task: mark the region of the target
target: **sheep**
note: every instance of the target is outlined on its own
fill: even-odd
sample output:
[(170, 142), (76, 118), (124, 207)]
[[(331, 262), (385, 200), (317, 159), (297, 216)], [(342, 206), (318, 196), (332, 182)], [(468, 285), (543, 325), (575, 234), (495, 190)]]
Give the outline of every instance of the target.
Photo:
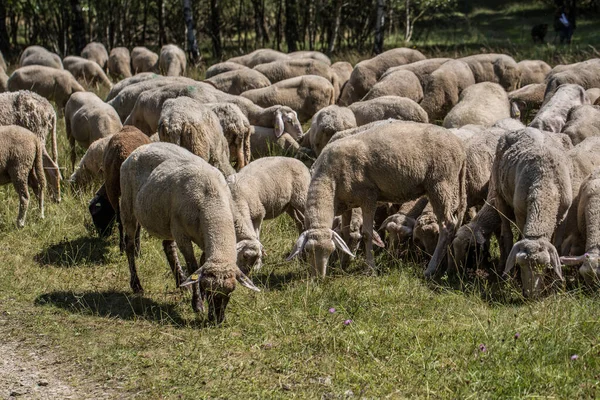
[(112, 77), (115, 79), (119, 79), (128, 78), (132, 76), (131, 69), (131, 59), (129, 50), (125, 47), (116, 47), (111, 50), (108, 60), (107, 64), (107, 68), (110, 75)]
[(28, 184), (33, 190), (38, 200), (40, 212), (40, 218), (44, 218), (44, 199), (45, 181), (43, 169), (43, 145), (36, 135), (27, 129), (16, 125), (0, 126), (0, 184), (12, 183), (20, 199), (17, 221), (18, 228), (24, 227), (26, 214), (28, 208), (29, 198)]
[(160, 71), (163, 75), (170, 76), (180, 76), (185, 74), (186, 66), (186, 56), (183, 50), (177, 46), (172, 44), (162, 46), (158, 62)]
[(43, 47), (35, 45), (26, 48), (21, 55), (19, 62), (19, 67), (34, 65), (38, 65), (58, 69), (63, 69), (63, 66), (60, 57), (56, 54), (49, 51)]
[(546, 62), (539, 60), (522, 60), (516, 64), (520, 74), (520, 88), (531, 84), (539, 84), (544, 83), (546, 77), (551, 70), (551, 68)]
[(203, 159), (220, 170), (226, 177), (235, 173), (229, 162), (229, 150), (227, 141), (223, 133), (218, 117), (211, 109), (190, 98), (182, 97), (165, 101), (162, 110), (158, 124), (158, 132), (161, 141), (177, 144)]
[(508, 97), (511, 104), (511, 112), (512, 116), (527, 121), (531, 112), (539, 110), (543, 102), (546, 85), (542, 82), (537, 84), (529, 84), (509, 93)]
[(370, 100), (379, 97), (391, 95), (409, 98), (410, 99), (418, 103), (423, 99), (423, 89), (418, 78), (413, 72), (406, 70), (399, 70), (391, 74), (385, 74), (369, 91), (362, 100)]
[(114, 211), (118, 226), (119, 234), (119, 248), (122, 253), (124, 249), (123, 229), (120, 214), (119, 199), (121, 194), (120, 177), (120, 169), (123, 163), (134, 150), (143, 145), (151, 143), (150, 139), (144, 134), (136, 128), (131, 126), (124, 126), (120, 131), (107, 138), (96, 141), (90, 148), (96, 143), (107, 142), (100, 161), (104, 172), (105, 182), (104, 184), (106, 197)]
[(65, 111), (65, 124), (67, 137), (69, 141), (71, 150), (70, 156), (72, 167), (74, 170), (76, 157), (75, 146), (76, 141), (83, 147), (87, 149), (91, 143), (103, 137), (113, 134), (121, 129), (122, 125), (116, 111), (109, 105), (105, 103), (96, 95), (90, 92), (74, 93), (66, 104)]
[(238, 266), (243, 272), (247, 272), (253, 267), (259, 269), (262, 263), (262, 247), (259, 242), (262, 221), (275, 218), (285, 212), (294, 220), (300, 234), (303, 229), (304, 211), (308, 189), (311, 179), (309, 170), (301, 161), (285, 157), (267, 157), (255, 161), (227, 179), (231, 193), (232, 203), (237, 241)]
[(275, 130), (276, 129), (253, 125), (251, 127), (252, 134), (250, 136), (250, 141), (251, 157), (255, 160), (259, 158), (271, 155), (275, 149), (279, 150), (278, 154), (285, 153), (293, 154), (297, 153), (300, 148), (299, 143), (289, 134), (284, 132), (277, 137)]
[(350, 105), (349, 108), (354, 114), (356, 119), (356, 125), (361, 126), (371, 122), (391, 118), (402, 120), (427, 123), (428, 119), (427, 114), (419, 104), (408, 98), (395, 96), (383, 96), (371, 100), (356, 102)]
[(97, 64), (105, 71), (107, 70), (107, 66), (109, 59), (109, 55), (105, 47), (102, 43), (96, 42), (89, 42), (84, 48), (81, 53), (81, 57), (94, 62)]
[(74, 77), (79, 80), (83, 80), (88, 85), (101, 84), (110, 89), (113, 85), (102, 69), (95, 61), (91, 61), (81, 57), (69, 56), (63, 60), (64, 68), (73, 74)]
[(232, 62), (222, 62), (213, 65), (206, 70), (205, 74), (205, 78), (208, 79), (218, 75), (226, 72), (244, 70), (249, 68), (241, 64), (236, 63)]
[(248, 54), (228, 59), (227, 61), (243, 65), (250, 68), (253, 68), (257, 65), (271, 62), (288, 58), (288, 55), (275, 50), (269, 49), (258, 49)]
[(475, 83), (475, 79), (468, 65), (462, 61), (452, 60), (443, 64), (437, 69), (425, 77), (423, 86), (424, 98), (420, 104), (427, 113), (430, 121), (442, 120), (454, 105), (458, 103), (459, 97), (463, 90)]
[(328, 56), (327, 56), (321, 52), (317, 51), (296, 51), (287, 54), (288, 58), (295, 59), (311, 59), (319, 61), (324, 63), (331, 66), (331, 61)]
[(416, 220), (422, 213), (428, 203), (427, 196), (423, 196), (417, 200), (410, 201), (402, 204), (398, 212), (387, 217), (382, 223), (379, 229), (379, 231), (385, 230), (388, 235), (388, 242), (391, 249), (399, 249), (399, 245), (413, 238), (413, 233)]
[(315, 114), (312, 119), (311, 124), (309, 129), (303, 137), (302, 144), (311, 148), (317, 156), (318, 156), (334, 134), (340, 131), (356, 127), (357, 125), (355, 116), (353, 111), (346, 107), (340, 107), (336, 105), (332, 105), (322, 109)]
[(519, 87), (520, 77), (520, 71), (517, 64), (513, 58), (507, 55), (501, 54), (479, 54), (461, 58), (459, 60), (464, 62), (468, 65), (472, 72), (476, 83), (487, 82), (492, 82), (500, 84), (506, 91), (511, 91), (515, 90)]
[(568, 114), (567, 121), (562, 130), (562, 133), (567, 134), (571, 139), (573, 144), (577, 145), (588, 137), (593, 136), (600, 136), (600, 106), (589, 105), (585, 104), (571, 108)]
[[(504, 275), (510, 273), (516, 264), (520, 267), (524, 297), (535, 297), (544, 287), (545, 271), (538, 266), (550, 267), (562, 281), (563, 278), (558, 253), (551, 241), (556, 229), (565, 219), (573, 198), (571, 182), (569, 160), (566, 153), (554, 139), (537, 129), (529, 127), (519, 131), (510, 132), (501, 138), (498, 144), (493, 167), (491, 191), (496, 194), (495, 204), (502, 219), (500, 248), (501, 258), (501, 265), (505, 265)], [(523, 238), (513, 245), (513, 235), (510, 221), (513, 217)]]
[(424, 88), (425, 84), (425, 78), (436, 70), (442, 65), (446, 62), (452, 60), (449, 58), (432, 58), (390, 68), (381, 76), (380, 80), (384, 78), (401, 70), (404, 71), (409, 71), (415, 74)]
[(339, 105), (347, 106), (363, 98), (370, 89), (387, 70), (394, 66), (403, 65), (422, 60), (426, 58), (422, 53), (416, 50), (405, 48), (396, 48), (380, 54), (368, 60), (363, 61), (357, 64), (354, 69), (349, 80), (344, 87), (340, 96)]
[(447, 128), (457, 128), (469, 124), (477, 124), (485, 126), (490, 126), (499, 120), (510, 117), (510, 105), (507, 94), (499, 84), (488, 82), (482, 82), (470, 86), (461, 93), (459, 102), (451, 109), (444, 119), (443, 126)]
[[(141, 225), (152, 235), (162, 239), (165, 254), (178, 283), (184, 286), (193, 285), (192, 304), (194, 311), (202, 311), (204, 297), (208, 300), (208, 319), (219, 324), (223, 321), (228, 300), (236, 285), (236, 281), (253, 290), (260, 291), (236, 266), (236, 240), (229, 191), (221, 173), (201, 159), (183, 149), (168, 143), (156, 143), (142, 146), (133, 151), (121, 167), (121, 216), (125, 238), (125, 247), (131, 275), (130, 286), (136, 292), (143, 292), (137, 273), (135, 262), (135, 237)], [(190, 276), (182, 283), (183, 275), (176, 251), (178, 247), (184, 256)], [(192, 242), (204, 251), (202, 258), (203, 264), (199, 267), (195, 257)]]
[(412, 233), (412, 239), (414, 244), (428, 255), (432, 255), (435, 251), (439, 235), (439, 227), (438, 220), (431, 207), (427, 208), (415, 220)]
[(47, 99), (55, 102), (59, 110), (62, 111), (70, 97), (73, 93), (86, 91), (68, 71), (37, 65), (22, 67), (13, 72), (8, 81), (8, 87), (10, 91), (29, 90), (38, 94)]
[(237, 95), (249, 90), (263, 88), (270, 86), (271, 82), (261, 73), (253, 69), (246, 68), (242, 70), (235, 70), (219, 74), (204, 81), (210, 83), (216, 88), (226, 93)]
[(445, 256), (446, 248), (450, 243), (456, 227), (461, 223), (466, 207), (465, 180), (465, 153), (459, 139), (443, 128), (428, 124), (399, 121), (392, 123), (374, 124), (371, 129), (329, 143), (315, 162), (305, 210), (305, 230), (298, 239), (290, 258), (305, 250), (315, 273), (320, 276), (325, 276), (328, 257), (336, 247), (351, 255), (346, 243), (330, 229), (334, 216), (354, 207), (361, 207), (363, 216), (363, 233), (366, 251), (367, 263), (370, 269), (374, 269), (374, 260), (372, 252), (373, 222), (377, 201), (400, 202), (427, 195), (442, 227), (437, 246), (424, 275), (431, 277)]
[(134, 75), (141, 72), (158, 72), (158, 65), (159, 55), (142, 46), (132, 48), (134, 49), (131, 52), (131, 62)]
[(525, 126), (519, 119), (511, 118), (505, 118), (495, 122), (492, 126), (494, 128), (500, 128), (506, 130), (517, 130), (525, 128)]
[(82, 157), (77, 167), (69, 179), (69, 183), (76, 188), (85, 187), (95, 182), (104, 180), (104, 175), (103, 158), (105, 150), (113, 134), (110, 134), (91, 143)]
[(8, 91), (8, 80), (9, 78), (4, 69), (0, 67), (0, 93), (2, 93)]
[(468, 124), (463, 126), (459, 128), (452, 128), (448, 130), (461, 140), (461, 141), (465, 142), (475, 136), (482, 132), (486, 129), (484, 126), (472, 124)]
[(596, 58), (568, 66), (564, 69), (554, 69), (547, 78), (547, 85), (544, 100), (544, 104), (550, 101), (554, 94), (562, 84), (575, 84), (581, 86), (585, 90), (592, 88), (600, 88), (600, 59)]
[(130, 86), (147, 80), (159, 78), (163, 78), (162, 76), (151, 72), (144, 73), (140, 73), (136, 75), (126, 78), (120, 81), (113, 85), (104, 101), (109, 102), (119, 95), (121, 91)]
[(344, 86), (349, 80), (353, 70), (353, 66), (348, 62), (344, 61), (340, 61), (331, 65), (331, 69), (337, 76), (336, 81), (338, 86), (335, 88), (335, 92), (341, 94)]
[(319, 76), (309, 75), (283, 80), (265, 88), (250, 90), (242, 93), (241, 96), (250, 100), (254, 103), (262, 107), (268, 107), (276, 105), (282, 105), (287, 106), (296, 111), (300, 122), (306, 122), (319, 110), (335, 102), (334, 88), (328, 80)]
[(543, 131), (556, 132), (561, 132), (567, 120), (568, 114), (572, 107), (580, 105), (587, 104), (587, 98), (584, 90), (581, 86), (573, 84), (566, 84), (560, 86), (550, 100), (546, 102), (538, 112), (532, 121), (529, 126)]
[(586, 90), (586, 95), (590, 104), (595, 104), (597, 99), (600, 98), (600, 88), (591, 88)]
[[(28, 91), (19, 91), (0, 94), (0, 125), (19, 125), (29, 130), (35, 134), (41, 142), (43, 147), (42, 152), (44, 171), (53, 199), (57, 202), (61, 202), (60, 186), (61, 174), (58, 165), (58, 156), (56, 132), (56, 113), (52, 105), (44, 98), (35, 93)], [(50, 134), (51, 149), (52, 157), (46, 152), (46, 138)]]
[(206, 103), (205, 105), (211, 109), (217, 116), (228, 144), (231, 159), (236, 161), (236, 170), (239, 170), (250, 162), (251, 154), (251, 144), (250, 139), (252, 131), (248, 118), (244, 115), (239, 107), (234, 104), (226, 103)]

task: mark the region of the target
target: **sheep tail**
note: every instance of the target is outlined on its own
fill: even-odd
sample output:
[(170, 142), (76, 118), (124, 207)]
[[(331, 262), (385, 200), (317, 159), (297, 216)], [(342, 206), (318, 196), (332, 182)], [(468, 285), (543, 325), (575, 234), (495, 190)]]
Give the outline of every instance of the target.
[(57, 121), (56, 114), (53, 114), (53, 117), (51, 122), (51, 126), (52, 130), (51, 134), (52, 158), (55, 164), (58, 165), (58, 159), (57, 138), (56, 129)]
[(466, 211), (467, 205), (466, 182), (466, 158), (462, 163), (462, 165), (459, 174), (459, 199), (457, 211), (457, 221), (455, 231), (460, 227), (463, 221)]
[(41, 192), (45, 191), (46, 185), (46, 181), (44, 173), (43, 157), (45, 150), (40, 140), (36, 141), (36, 153), (34, 163), (32, 170), (32, 173), (35, 180), (41, 188)]

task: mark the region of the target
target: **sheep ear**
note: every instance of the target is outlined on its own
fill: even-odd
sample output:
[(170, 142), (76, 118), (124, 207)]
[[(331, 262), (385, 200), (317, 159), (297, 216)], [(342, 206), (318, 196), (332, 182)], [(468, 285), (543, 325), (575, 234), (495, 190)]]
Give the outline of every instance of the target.
[(583, 263), (585, 260), (586, 255), (583, 255), (579, 256), (566, 256), (560, 257), (560, 261), (562, 265), (573, 266), (579, 265)]
[(274, 129), (275, 136), (278, 138), (281, 137), (284, 132), (284, 124), (281, 110), (277, 110), (275, 114)]
[(291, 260), (302, 252), (306, 243), (307, 239), (307, 233), (305, 230), (300, 236), (294, 246), (291, 253), (287, 258), (286, 260), (289, 261)]
[(185, 287), (190, 286), (197, 283), (201, 280), (202, 276), (202, 274), (201, 269), (198, 269), (198, 270), (191, 274), (184, 282), (180, 284), (180, 287)]
[(373, 231), (372, 236), (373, 234), (372, 240), (373, 244), (374, 244), (379, 247), (384, 248), (385, 248), (385, 244), (378, 233), (374, 230)]
[(258, 292), (262, 291), (261, 290), (253, 284), (252, 280), (245, 275), (241, 270), (238, 270), (238, 273), (236, 277), (237, 281), (243, 286), (251, 290)]
[(331, 230), (330, 230), (332, 234), (332, 240), (334, 243), (335, 247), (342, 251), (343, 252), (354, 258), (355, 257), (353, 253), (350, 250), (342, 238), (335, 231)]
[(520, 245), (519, 244), (515, 244), (511, 250), (511, 251), (507, 259), (505, 269), (503, 273), (504, 278), (505, 277), (511, 272), (515, 265), (516, 261), (516, 256), (520, 249)]
[(556, 249), (552, 244), (548, 243), (548, 250), (550, 254), (551, 264), (554, 271), (558, 276), (561, 281), (564, 281), (564, 278), (562, 272), (561, 264), (558, 253)]

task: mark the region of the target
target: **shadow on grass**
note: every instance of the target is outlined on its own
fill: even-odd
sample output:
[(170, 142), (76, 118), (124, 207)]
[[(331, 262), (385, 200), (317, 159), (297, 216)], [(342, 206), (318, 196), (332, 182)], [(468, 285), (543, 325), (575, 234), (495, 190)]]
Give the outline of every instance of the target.
[(106, 261), (106, 257), (110, 243), (107, 238), (84, 236), (72, 240), (64, 239), (58, 243), (51, 245), (36, 255), (34, 256), (34, 260), (42, 266), (48, 265), (69, 268), (79, 266), (82, 264), (102, 264)]
[(263, 270), (252, 273), (251, 278), (255, 284), (259, 284), (269, 290), (284, 290), (289, 283), (302, 280), (305, 278), (305, 274), (301, 271), (285, 271), (279, 272), (271, 270)]
[(38, 296), (34, 303), (41, 306), (49, 305), (63, 309), (72, 313), (128, 320), (144, 319), (163, 325), (188, 325), (176, 310), (176, 306), (168, 303), (159, 303), (146, 297), (118, 291), (90, 292), (79, 293), (62, 291), (57, 291)]

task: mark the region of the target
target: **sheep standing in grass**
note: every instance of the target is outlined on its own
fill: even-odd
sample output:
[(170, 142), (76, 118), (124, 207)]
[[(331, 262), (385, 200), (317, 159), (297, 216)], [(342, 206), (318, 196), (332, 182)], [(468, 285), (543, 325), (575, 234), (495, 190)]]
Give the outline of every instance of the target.
[(423, 88), (418, 78), (413, 72), (406, 70), (399, 70), (389, 74), (385, 74), (369, 91), (362, 100), (364, 101), (384, 96), (398, 96), (408, 98), (418, 103), (423, 100)]
[(211, 78), (220, 74), (232, 71), (237, 71), (241, 70), (250, 69), (243, 65), (236, 63), (227, 61), (225, 62), (218, 63), (211, 66), (206, 70), (205, 77), (207, 79)]
[(239, 64), (252, 68), (257, 65), (271, 62), (288, 58), (288, 55), (278, 51), (271, 49), (258, 49), (248, 54), (231, 58), (226, 61)]
[(71, 56), (67, 56), (63, 61), (65, 69), (69, 71), (77, 79), (84, 82), (88, 85), (101, 84), (110, 89), (113, 85), (102, 68), (95, 62), (81, 57)]
[(17, 226), (20, 228), (24, 226), (29, 200), (28, 184), (32, 187), (37, 198), (38, 198), (41, 218), (44, 218), (44, 196), (45, 182), (43, 166), (43, 145), (36, 135), (30, 131), (22, 127), (14, 125), (0, 126), (0, 185), (12, 183), (20, 199)]
[(450, 111), (444, 119), (443, 126), (447, 128), (459, 128), (468, 124), (476, 124), (486, 126), (491, 126), (497, 121), (506, 118), (510, 118), (510, 105), (507, 94), (501, 86), (495, 83), (487, 82), (482, 82), (468, 87), (461, 93), (459, 102)]
[(181, 76), (185, 74), (186, 66), (186, 56), (183, 50), (177, 46), (172, 44), (162, 46), (158, 62), (159, 64), (159, 68), (162, 74), (166, 76)]
[(43, 47), (35, 45), (26, 48), (21, 55), (19, 63), (19, 67), (29, 66), (33, 65), (37, 65), (44, 66), (57, 69), (63, 69), (61, 58), (56, 54), (49, 51)]
[[(125, 246), (131, 275), (130, 286), (136, 292), (143, 292), (137, 273), (135, 262), (135, 239), (141, 226), (152, 235), (162, 239), (166, 257), (179, 285), (193, 285), (192, 307), (197, 313), (203, 309), (203, 299), (208, 299), (208, 315), (210, 320), (219, 323), (223, 321), (229, 298), (236, 285), (236, 281), (253, 290), (260, 291), (236, 266), (236, 238), (228, 187), (223, 176), (218, 170), (182, 148), (166, 143), (157, 143), (142, 146), (133, 151), (121, 167), (121, 217), (125, 234)], [(177, 256), (177, 247), (184, 256), (190, 277), (182, 283), (184, 277)], [(203, 250), (202, 263), (200, 268), (194, 254), (193, 242)]]
[(226, 93), (234, 95), (238, 95), (248, 90), (264, 88), (269, 86), (272, 84), (261, 72), (251, 69), (246, 68), (242, 70), (235, 70), (222, 73), (207, 79), (203, 82), (207, 82), (211, 84), (216, 88)]
[(69, 179), (69, 182), (76, 188), (87, 186), (95, 181), (104, 181), (104, 176), (103, 159), (105, 150), (112, 136), (112, 134), (94, 141), (90, 144), (85, 153), (80, 160), (77, 167)]
[(285, 212), (294, 220), (300, 234), (303, 229), (303, 216), (309, 184), (311, 179), (309, 169), (300, 161), (285, 157), (267, 157), (253, 162), (234, 175), (228, 178), (229, 187), (231, 192), (237, 239), (238, 265), (244, 272), (248, 272), (253, 266), (260, 269), (262, 250), (259, 242), (262, 221), (275, 218)]
[(129, 50), (125, 47), (118, 47), (112, 49), (109, 56), (107, 65), (109, 74), (115, 79), (121, 79), (128, 78), (132, 76), (131, 71), (131, 59)]
[(394, 74), (398, 71), (407, 71), (411, 72), (415, 74), (419, 80), (422, 86), (425, 86), (425, 78), (439, 68), (443, 64), (453, 59), (447, 58), (432, 58), (390, 68), (381, 76), (380, 80), (381, 80), (392, 74)]
[(503, 87), (506, 91), (512, 91), (518, 89), (521, 76), (521, 72), (517, 64), (513, 58), (507, 55), (501, 54), (479, 54), (461, 58), (459, 60), (466, 63), (471, 70), (475, 79), (476, 83), (487, 82), (492, 82), (497, 83)]
[(351, 255), (347, 246), (340, 237), (331, 230), (334, 216), (354, 207), (361, 207), (363, 216), (363, 236), (366, 248), (367, 264), (371, 269), (375, 268), (372, 248), (374, 216), (378, 201), (399, 203), (427, 195), (441, 224), (441, 231), (436, 249), (425, 272), (426, 276), (432, 276), (445, 257), (446, 247), (450, 244), (456, 228), (462, 220), (466, 206), (465, 183), (465, 153), (459, 139), (443, 128), (432, 125), (409, 122), (375, 123), (371, 128), (328, 144), (315, 163), (305, 211), (305, 231), (300, 236), (291, 255), (294, 256), (305, 250), (317, 276), (325, 276), (328, 259), (336, 246)]
[(353, 128), (357, 126), (356, 118), (353, 111), (347, 107), (340, 107), (336, 105), (332, 105), (322, 109), (313, 116), (310, 127), (303, 137), (302, 145), (306, 147), (310, 147), (315, 153), (318, 156), (334, 134), (338, 132)]
[(159, 55), (142, 46), (134, 47), (131, 53), (131, 62), (134, 74), (145, 72), (158, 72), (158, 65)]
[(89, 42), (84, 48), (81, 53), (81, 57), (94, 62), (100, 66), (103, 70), (107, 70), (107, 64), (109, 60), (109, 55), (105, 47), (102, 43), (96, 42)]
[(152, 79), (163, 78), (162, 76), (151, 72), (147, 72), (145, 73), (140, 73), (134, 76), (123, 79), (115, 84), (111, 89), (105, 99), (105, 102), (109, 102), (119, 95), (121, 91), (129, 86), (148, 80)]
[(228, 103), (207, 103), (206, 105), (217, 115), (225, 137), (229, 146), (230, 159), (236, 161), (236, 169), (239, 170), (250, 162), (251, 154), (251, 139), (252, 129), (247, 117), (242, 112), (238, 106)]
[(539, 60), (524, 60), (517, 63), (517, 67), (520, 72), (520, 87), (532, 84), (539, 84), (544, 83), (546, 78), (548, 74), (551, 70), (551, 68), (546, 62)]
[(576, 106), (588, 103), (585, 91), (580, 85), (567, 84), (559, 87), (554, 94), (551, 99), (547, 101), (538, 112), (532, 121), (529, 126), (540, 130), (558, 133), (561, 132), (566, 122), (570, 110)]
[(600, 88), (600, 57), (582, 62), (569, 65), (559, 69), (556, 66), (551, 72), (548, 77), (544, 103), (548, 103), (560, 86), (567, 84), (572, 84), (581, 86), (585, 90), (592, 88)]

